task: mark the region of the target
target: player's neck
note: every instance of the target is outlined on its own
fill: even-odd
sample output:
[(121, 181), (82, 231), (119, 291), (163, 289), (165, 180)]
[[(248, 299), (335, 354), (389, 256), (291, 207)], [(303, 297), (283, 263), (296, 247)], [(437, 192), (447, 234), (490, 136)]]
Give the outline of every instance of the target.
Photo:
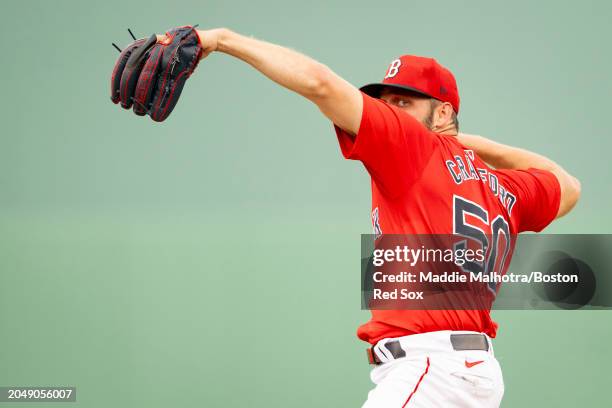
[(453, 124), (450, 124), (444, 127), (438, 127), (434, 126), (431, 130), (436, 133), (449, 136), (453, 136), (456, 137), (458, 133), (458, 131), (457, 130)]

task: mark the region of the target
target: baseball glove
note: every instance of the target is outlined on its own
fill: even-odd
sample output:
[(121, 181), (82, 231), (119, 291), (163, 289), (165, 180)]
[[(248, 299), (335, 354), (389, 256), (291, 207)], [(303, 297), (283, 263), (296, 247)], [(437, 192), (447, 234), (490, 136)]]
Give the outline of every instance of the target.
[(137, 39), (121, 52), (112, 72), (111, 81), (111, 99), (114, 104), (119, 103), (125, 109), (133, 108), (134, 113), (141, 116), (148, 114), (154, 121), (161, 122), (169, 116), (176, 104), (186, 81), (195, 69), (199, 61), (203, 49), (194, 26), (183, 26), (167, 31), (165, 38), (159, 39), (154, 33), (149, 39)]

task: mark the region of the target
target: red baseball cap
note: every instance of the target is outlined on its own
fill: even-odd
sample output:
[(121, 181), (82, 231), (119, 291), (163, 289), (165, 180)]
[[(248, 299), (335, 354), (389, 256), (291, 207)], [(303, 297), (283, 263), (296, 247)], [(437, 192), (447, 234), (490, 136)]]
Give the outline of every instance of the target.
[(455, 112), (459, 112), (460, 99), (455, 78), (451, 72), (432, 58), (408, 55), (404, 55), (391, 62), (387, 70), (382, 83), (375, 83), (366, 85), (360, 88), (361, 91), (373, 97), (379, 98), (382, 89), (391, 87), (416, 92), (451, 104)]

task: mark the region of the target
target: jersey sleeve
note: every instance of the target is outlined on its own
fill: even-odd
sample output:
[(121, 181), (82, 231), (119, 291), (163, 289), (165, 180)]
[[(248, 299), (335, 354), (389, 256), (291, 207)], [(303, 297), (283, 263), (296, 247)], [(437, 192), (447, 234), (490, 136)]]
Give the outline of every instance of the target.
[(556, 176), (552, 173), (548, 171), (531, 168), (527, 170), (502, 170), (497, 172), (504, 175), (504, 181), (509, 189), (516, 195), (516, 214), (518, 222), (518, 232), (528, 231), (539, 232), (547, 226), (556, 218), (559, 209), (561, 196), (560, 185)]
[(374, 181), (382, 192), (391, 195), (397, 195), (409, 188), (420, 176), (425, 165), (434, 151), (437, 139), (432, 133), (413, 117), (399, 109), (379, 99), (374, 98), (362, 93), (363, 101), (363, 108), (359, 131), (355, 137), (335, 125), (334, 126), (342, 153), (346, 159), (357, 160), (362, 162)]

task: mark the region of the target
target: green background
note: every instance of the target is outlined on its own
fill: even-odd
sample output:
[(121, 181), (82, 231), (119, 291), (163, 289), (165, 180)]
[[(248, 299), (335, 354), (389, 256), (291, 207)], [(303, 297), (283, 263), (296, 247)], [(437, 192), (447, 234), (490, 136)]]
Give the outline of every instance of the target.
[[(300, 50), (326, 64), (355, 85), (381, 79), (389, 61), (404, 53), (434, 56), (456, 73), (462, 98), (461, 129), (541, 152), (560, 162), (583, 182), (583, 198), (575, 212), (548, 228), (549, 233), (610, 233), (610, 118), (612, 10), (611, 2), (523, 1), (370, 1), (255, 2), (251, 1), (2, 1), (0, 16), (1, 73), (0, 188), (0, 385), (77, 385), (79, 407), (182, 406), (231, 407), (358, 407), (371, 387), (363, 345), (355, 336), (356, 327), (369, 316), (359, 306), (360, 233), (369, 233), (369, 178), (359, 163), (342, 161), (330, 123), (310, 103), (273, 84), (248, 66), (225, 55), (211, 55), (189, 81), (176, 111), (161, 125), (119, 109), (109, 101), (109, 78), (117, 53), (109, 43), (128, 44), (127, 26), (141, 37), (179, 25), (198, 23), (205, 28), (222, 26)], [(494, 347), (504, 370), (506, 391), (503, 407), (609, 407), (611, 313), (607, 312), (493, 312), (501, 327)]]

